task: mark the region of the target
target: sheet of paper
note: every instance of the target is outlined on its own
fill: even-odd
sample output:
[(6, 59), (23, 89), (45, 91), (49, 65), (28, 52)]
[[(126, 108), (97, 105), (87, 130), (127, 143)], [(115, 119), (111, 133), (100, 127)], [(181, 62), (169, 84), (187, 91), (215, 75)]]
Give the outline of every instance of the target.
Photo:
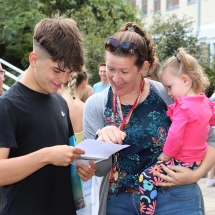
[(95, 163), (102, 161), (103, 160), (97, 160), (91, 159), (89, 160), (90, 159), (83, 159), (79, 158), (81, 159), (74, 159), (74, 161), (70, 164), (75, 165), (76, 165), (76, 161), (77, 162), (81, 163), (87, 166), (91, 165), (89, 164), (90, 160), (91, 160), (94, 162)]
[(113, 154), (116, 152), (121, 150), (127, 147), (129, 147), (129, 145), (123, 145), (115, 144), (107, 142), (100, 141), (92, 139), (86, 139), (75, 146), (85, 151), (85, 154), (81, 156), (81, 158), (80, 159), (76, 159), (73, 163), (74, 165), (76, 162), (80, 162), (86, 164), (84, 165), (89, 164), (89, 160), (94, 160), (92, 161), (96, 162), (107, 159)]

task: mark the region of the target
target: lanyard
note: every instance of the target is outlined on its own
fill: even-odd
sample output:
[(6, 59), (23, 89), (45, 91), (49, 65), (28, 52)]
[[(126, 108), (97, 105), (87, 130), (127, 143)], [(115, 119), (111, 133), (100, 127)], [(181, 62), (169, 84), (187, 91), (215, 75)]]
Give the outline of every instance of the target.
[(123, 118), (122, 108), (121, 104), (120, 99), (115, 93), (113, 96), (113, 102), (112, 107), (113, 105), (114, 119), (114, 125), (116, 126), (117, 111), (119, 114), (119, 118), (120, 116), (121, 123), (119, 127), (120, 130), (122, 131), (124, 128), (129, 122), (134, 109), (136, 108), (140, 100), (141, 94), (143, 90), (145, 83), (145, 81), (143, 77), (142, 76), (141, 87), (140, 85), (140, 90), (137, 97), (135, 102), (134, 103), (132, 107), (125, 117)]
[[(121, 122), (119, 129), (122, 131), (124, 128), (129, 122), (134, 109), (136, 108), (140, 100), (141, 94), (144, 88), (145, 82), (144, 78), (142, 76), (141, 87), (140, 85), (140, 90), (136, 99), (132, 107), (125, 117), (123, 117), (122, 108), (121, 103), (119, 98), (115, 93), (113, 96), (113, 103), (114, 121), (114, 125), (116, 126), (117, 111), (119, 114), (119, 115)], [(108, 180), (110, 183), (118, 180), (120, 168), (119, 167), (118, 158), (119, 152), (114, 153), (114, 157), (113, 166), (111, 167), (109, 179)]]

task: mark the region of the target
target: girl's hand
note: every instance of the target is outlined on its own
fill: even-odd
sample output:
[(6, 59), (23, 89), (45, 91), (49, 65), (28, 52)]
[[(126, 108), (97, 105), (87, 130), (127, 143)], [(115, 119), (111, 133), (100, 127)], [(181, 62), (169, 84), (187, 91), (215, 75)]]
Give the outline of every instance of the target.
[(159, 156), (158, 159), (158, 161), (167, 161), (171, 159), (172, 158), (166, 155), (166, 154), (162, 152)]

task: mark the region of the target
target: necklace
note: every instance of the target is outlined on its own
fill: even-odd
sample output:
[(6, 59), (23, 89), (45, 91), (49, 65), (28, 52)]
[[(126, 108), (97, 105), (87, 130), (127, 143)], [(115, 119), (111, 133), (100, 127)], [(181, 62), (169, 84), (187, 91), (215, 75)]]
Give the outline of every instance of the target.
[(78, 107), (78, 102), (75, 96), (73, 96), (73, 99), (75, 107)]
[[(113, 96), (113, 102), (112, 107), (113, 105), (114, 119), (114, 124), (116, 127), (116, 121), (117, 117), (118, 115), (119, 116), (121, 124), (119, 125), (119, 129), (122, 131), (124, 128), (129, 122), (134, 109), (136, 108), (140, 101), (141, 95), (144, 88), (145, 82), (144, 77), (142, 77), (142, 79), (139, 92), (134, 104), (133, 105), (130, 110), (124, 118), (123, 115), (121, 103), (119, 98), (115, 93)], [(110, 171), (109, 182), (113, 182), (118, 180), (120, 170), (118, 160), (119, 152), (117, 152), (114, 154), (114, 158), (113, 165)], [(119, 113), (117, 116), (117, 111)]]

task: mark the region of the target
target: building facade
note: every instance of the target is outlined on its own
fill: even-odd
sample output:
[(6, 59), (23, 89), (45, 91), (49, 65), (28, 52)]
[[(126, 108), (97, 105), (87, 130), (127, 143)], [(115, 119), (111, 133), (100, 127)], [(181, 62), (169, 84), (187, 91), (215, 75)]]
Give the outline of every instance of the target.
[(215, 6), (215, 0), (136, 0), (135, 2), (136, 6), (140, 8), (142, 13), (142, 18), (146, 24), (150, 25), (152, 22), (152, 17), (157, 14), (168, 15), (176, 14), (180, 19), (185, 15), (188, 17), (192, 17), (194, 22), (192, 27), (199, 32), (199, 38), (205, 38), (205, 42), (209, 45), (211, 55), (215, 55), (215, 10), (214, 12)]

